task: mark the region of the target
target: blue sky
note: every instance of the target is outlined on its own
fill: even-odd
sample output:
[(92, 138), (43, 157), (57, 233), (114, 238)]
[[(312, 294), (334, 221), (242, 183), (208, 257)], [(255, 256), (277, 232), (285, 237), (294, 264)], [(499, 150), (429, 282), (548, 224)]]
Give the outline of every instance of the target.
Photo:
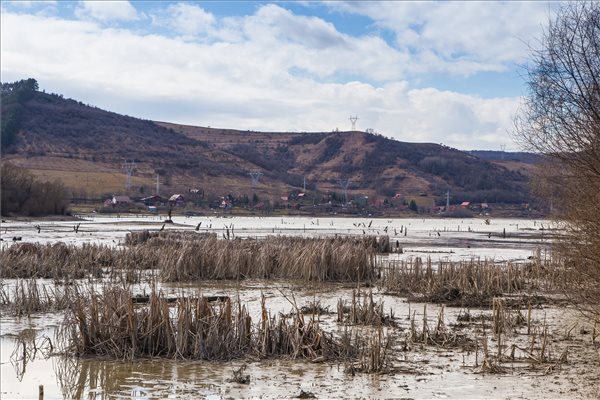
[(228, 2), (92, 1), (52, 2), (2, 1), (1, 71), (2, 82), (35, 76), (42, 88), (113, 111), (142, 118), (205, 126), (274, 131), (324, 131), (350, 129), (349, 115), (359, 115), (358, 130), (370, 129), (402, 141), (442, 143), (462, 149), (518, 149), (511, 139), (512, 119), (526, 90), (522, 72), (531, 46), (535, 47), (546, 23), (559, 4), (540, 2)]

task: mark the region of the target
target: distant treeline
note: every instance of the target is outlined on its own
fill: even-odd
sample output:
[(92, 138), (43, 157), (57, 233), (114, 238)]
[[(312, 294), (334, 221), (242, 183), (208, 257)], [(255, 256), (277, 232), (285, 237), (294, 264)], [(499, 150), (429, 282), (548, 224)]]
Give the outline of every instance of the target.
[(22, 80), (11, 83), (1, 83), (1, 147), (4, 150), (14, 143), (16, 136), (20, 129), (21, 125), (23, 110), (23, 103), (32, 98), (37, 90), (39, 89), (37, 81), (33, 78)]
[(1, 190), (0, 194), (1, 200), (0, 206), (2, 215), (11, 215), (11, 214), (32, 216), (65, 214), (68, 212), (69, 198), (69, 193), (63, 184), (57, 181), (53, 182), (41, 182), (35, 179), (33, 175), (26, 170), (15, 166), (9, 162), (2, 164), (1, 171)]

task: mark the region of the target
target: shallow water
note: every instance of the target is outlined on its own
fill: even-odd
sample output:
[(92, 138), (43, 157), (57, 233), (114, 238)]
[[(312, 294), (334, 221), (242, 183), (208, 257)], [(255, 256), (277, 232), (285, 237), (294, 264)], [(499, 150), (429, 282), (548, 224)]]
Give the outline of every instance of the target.
[[(546, 306), (532, 311), (534, 320), (546, 322), (554, 339), (551, 350), (555, 357), (569, 346), (569, 362), (550, 372), (518, 363), (506, 374), (482, 374), (473, 352), (417, 345), (403, 351), (400, 341), (410, 325), (409, 315), (422, 322), (425, 304), (409, 304), (405, 298), (384, 294), (373, 288), (375, 301), (383, 301), (386, 314), (392, 310), (399, 328), (385, 330), (397, 338), (395, 356), (391, 363), (396, 371), (389, 374), (349, 374), (344, 372), (344, 365), (284, 359), (257, 360), (252, 358), (229, 361), (182, 361), (151, 359), (123, 362), (111, 360), (65, 358), (58, 354), (48, 355), (46, 337), (51, 339), (56, 349), (60, 346), (54, 334), (65, 315), (60, 312), (17, 318), (3, 312), (0, 316), (0, 349), (1, 399), (38, 398), (38, 385), (44, 385), (45, 399), (72, 398), (101, 399), (224, 398), (293, 398), (305, 391), (322, 398), (596, 398), (600, 393), (600, 358), (597, 347), (591, 345), (590, 329), (578, 330), (586, 324), (574, 311), (558, 306)], [(483, 219), (407, 219), (239, 217), (227, 218), (205, 217), (174, 217), (174, 224), (166, 224), (164, 229), (194, 229), (202, 221), (199, 231), (226, 234), (226, 229), (240, 237), (264, 237), (268, 235), (293, 235), (314, 236), (381, 234), (388, 233), (405, 251), (401, 254), (394, 253), (381, 258), (391, 260), (403, 260), (409, 257), (430, 257), (434, 260), (457, 260), (478, 257), (500, 260), (524, 260), (540, 247), (543, 252), (550, 240), (548, 233), (549, 222), (509, 219), (491, 219), (488, 226)], [(353, 289), (350, 285), (288, 281), (243, 280), (239, 281), (160, 284), (158, 288), (168, 296), (228, 296), (246, 303), (254, 321), (258, 320), (262, 297), (272, 314), (292, 312), (294, 301), (299, 307), (318, 300), (322, 306), (334, 313), (339, 299), (350, 300)], [(76, 233), (75, 228), (79, 222), (31, 222), (9, 221), (2, 224), (3, 247), (10, 245), (12, 236), (21, 236), (25, 242), (53, 243), (59, 241), (77, 244), (89, 242), (120, 245), (128, 231), (161, 229), (163, 217), (124, 216), (120, 218), (91, 215), (85, 217)], [(318, 316), (321, 327), (328, 332), (339, 333), (343, 328), (332, 314)], [(24, 341), (41, 347), (34, 358), (23, 362), (22, 347), (16, 346)], [(230, 381), (234, 371), (244, 365), (250, 384), (241, 384)], [(466, 310), (446, 307), (443, 320), (448, 326), (456, 322), (458, 314)], [(427, 304), (427, 321), (435, 326), (440, 306)], [(508, 339), (526, 348), (528, 338), (516, 333)], [(134, 293), (150, 292), (149, 284), (144, 283), (134, 286)], [(39, 280), (38, 285), (54, 285), (50, 280)], [(483, 332), (469, 332), (481, 340)], [(15, 281), (3, 280), (4, 285), (14, 285)], [(494, 350), (495, 342), (490, 338), (490, 349)], [(490, 310), (470, 311), (490, 314)], [(564, 333), (571, 329), (568, 340)]]
[[(290, 398), (299, 395), (301, 391), (310, 392), (321, 398), (522, 398), (532, 399), (553, 398), (592, 398), (594, 386), (599, 384), (597, 371), (600, 366), (599, 350), (589, 346), (590, 334), (579, 334), (579, 326), (586, 324), (578, 320), (575, 312), (552, 306), (532, 310), (534, 321), (545, 321), (557, 339), (552, 350), (555, 357), (567, 346), (571, 347), (570, 363), (550, 374), (543, 373), (545, 368), (529, 370), (526, 365), (517, 365), (508, 375), (480, 374), (480, 367), (476, 367), (474, 354), (455, 349), (416, 345), (406, 351), (398, 350), (393, 364), (397, 371), (390, 374), (346, 374), (343, 364), (315, 363), (300, 360), (274, 359), (260, 361), (250, 358), (225, 362), (208, 361), (140, 360), (133, 362), (92, 359), (70, 359), (57, 355), (46, 358), (42, 352), (24, 365), (12, 354), (20, 334), (25, 331), (30, 338), (35, 330), (39, 347), (44, 337), (53, 338), (55, 329), (63, 316), (59, 313), (44, 314), (33, 318), (15, 318), (3, 315), (1, 319), (1, 351), (2, 398), (36, 398), (39, 384), (44, 385), (46, 399), (61, 398), (132, 398), (139, 399), (182, 398)], [(243, 281), (239, 282), (201, 282), (184, 285), (164, 285), (160, 289), (170, 294), (228, 295), (249, 304), (249, 310), (256, 322), (260, 311), (260, 300), (263, 295), (271, 313), (292, 311), (292, 301), (301, 306), (318, 299), (322, 306), (334, 312), (339, 298), (350, 300), (353, 289), (339, 284), (321, 284), (310, 287), (300, 286), (295, 282)], [(387, 295), (374, 290), (375, 301), (383, 301), (386, 312), (392, 310), (399, 327), (387, 330), (401, 336), (410, 326), (409, 314), (421, 323), (425, 304), (407, 303), (404, 298)], [(329, 333), (343, 329), (333, 315), (320, 315), (321, 326)], [(232, 382), (233, 371), (246, 364), (245, 374), (251, 377), (248, 385)], [(446, 326), (455, 323), (459, 314), (466, 311), (447, 307), (443, 312)], [(436, 325), (440, 306), (428, 304), (426, 309), (428, 324)], [(569, 341), (559, 340), (574, 323), (578, 324)], [(527, 347), (527, 337), (516, 335), (509, 340)], [(492, 312), (470, 310), (475, 314)], [(494, 351), (493, 339), (489, 347)]]
[(320, 237), (338, 235), (388, 235), (393, 245), (403, 249), (403, 254), (394, 254), (394, 258), (403, 259), (411, 257), (429, 257), (433, 260), (460, 260), (480, 257), (499, 261), (522, 260), (530, 256), (537, 248), (545, 248), (552, 239), (552, 222), (545, 220), (503, 219), (489, 219), (489, 225), (483, 218), (462, 219), (413, 219), (276, 217), (173, 217), (174, 224), (163, 224), (165, 216), (124, 215), (119, 217), (93, 214), (82, 215), (82, 221), (35, 221), (27, 222), (7, 220), (0, 230), (3, 246), (11, 246), (13, 237), (20, 237), (23, 242), (52, 243), (59, 241), (76, 244), (91, 243), (120, 245), (129, 231), (170, 229), (179, 230), (194, 230), (199, 225), (199, 232), (212, 232), (224, 238), (229, 230), (231, 237), (265, 237), (271, 235), (288, 235), (312, 237)]

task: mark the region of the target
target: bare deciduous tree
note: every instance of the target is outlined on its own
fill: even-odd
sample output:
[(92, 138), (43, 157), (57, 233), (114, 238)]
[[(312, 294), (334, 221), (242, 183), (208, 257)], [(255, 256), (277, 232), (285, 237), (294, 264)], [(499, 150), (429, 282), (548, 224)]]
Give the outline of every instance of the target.
[(600, 316), (600, 2), (589, 1), (568, 3), (561, 8), (544, 33), (539, 48), (532, 51), (532, 59), (528, 69), (528, 79), (529, 93), (516, 119), (517, 137), (526, 149), (548, 155), (549, 165), (543, 171), (544, 191), (537, 191), (554, 199), (557, 219), (565, 223), (567, 235), (556, 247), (570, 270), (567, 275), (570, 279), (570, 293), (578, 295), (598, 319)]

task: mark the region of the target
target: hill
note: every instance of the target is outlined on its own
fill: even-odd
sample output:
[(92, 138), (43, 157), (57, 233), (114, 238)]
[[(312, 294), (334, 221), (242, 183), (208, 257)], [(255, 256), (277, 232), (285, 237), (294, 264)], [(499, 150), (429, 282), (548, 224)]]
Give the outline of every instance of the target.
[[(399, 194), (406, 198), (416, 196), (442, 199), (450, 189), (453, 201), (480, 201), (520, 203), (527, 199), (528, 180), (526, 162), (515, 160), (516, 165), (506, 166), (479, 153), (468, 153), (436, 144), (400, 142), (378, 135), (358, 131), (305, 133), (244, 131), (190, 126), (144, 120), (105, 111), (59, 95), (40, 92), (36, 84), (2, 84), (2, 159), (27, 168), (43, 179), (59, 178), (79, 196), (123, 193), (125, 188), (125, 176), (121, 168), (125, 160), (136, 161), (132, 191), (139, 194), (154, 193), (156, 174), (160, 175), (162, 194), (182, 192), (192, 188), (202, 189), (209, 195), (219, 196), (229, 193), (250, 196), (255, 193), (277, 199), (284, 193), (302, 189), (306, 179), (307, 189), (324, 194), (342, 191), (340, 180), (349, 181), (349, 196), (362, 195), (384, 199)], [(255, 171), (263, 173), (259, 183), (253, 187), (248, 173)], [(4, 121), (11, 121), (6, 130)]]

